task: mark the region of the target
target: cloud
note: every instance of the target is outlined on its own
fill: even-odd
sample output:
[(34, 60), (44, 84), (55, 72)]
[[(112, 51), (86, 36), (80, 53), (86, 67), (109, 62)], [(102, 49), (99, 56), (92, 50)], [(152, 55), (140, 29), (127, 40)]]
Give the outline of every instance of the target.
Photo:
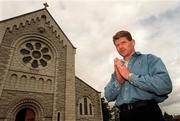
[(103, 0), (55, 0), (35, 0), (23, 1), (19, 0), (13, 1), (0, 0), (0, 7), (1, 11), (0, 16), (1, 20), (16, 16), (39, 9), (43, 8), (43, 3), (47, 1), (50, 7), (47, 8), (62, 29), (77, 49), (76, 58), (76, 75), (83, 79), (87, 83), (99, 91), (101, 91), (103, 96), (103, 89), (108, 82), (113, 71), (113, 59), (116, 57), (120, 57), (115, 48), (112, 41), (112, 37), (114, 33), (122, 29), (130, 31), (136, 41), (136, 50), (140, 51), (143, 53), (152, 53), (162, 58), (169, 72), (173, 82), (173, 91), (168, 100), (161, 104), (162, 108), (169, 111), (171, 113), (177, 112), (178, 110), (173, 111), (174, 103), (178, 105), (180, 97), (178, 93), (180, 85), (180, 70), (177, 65), (180, 65), (180, 43), (179, 39), (180, 31), (179, 24), (180, 26), (180, 1), (166, 1), (160, 0), (156, 1), (148, 0)]
[(22, 0), (10, 0), (4, 1), (0, 0), (0, 12), (1, 10), (0, 14), (1, 20), (2, 18), (5, 19), (12, 18), (12, 17), (20, 15), (26, 13), (31, 12), (40, 8), (43, 8), (43, 4), (39, 1), (35, 1), (29, 0), (28, 2), (28, 0), (25, 2)]
[(177, 108), (173, 110), (172, 109), (175, 105), (176, 103), (177, 107), (180, 100), (179, 90), (180, 84), (180, 75), (179, 77), (180, 70), (178, 66), (180, 61), (180, 55), (179, 57), (180, 51), (180, 43), (178, 37), (180, 33), (180, 30), (178, 26), (180, 23), (179, 18), (180, 20), (180, 6), (177, 6), (170, 9), (168, 9), (163, 12), (156, 15), (152, 15), (144, 18), (139, 21), (140, 28), (145, 30), (145, 31), (149, 33), (144, 39), (146, 44), (146, 48), (147, 49), (143, 48), (143, 51), (147, 52), (151, 52), (154, 53), (162, 58), (166, 65), (171, 77), (173, 84), (173, 91), (168, 100), (161, 104), (162, 109), (164, 109), (168, 110), (171, 114), (175, 114), (175, 112), (180, 112), (180, 110)]
[(175, 115), (179, 115), (180, 109), (179, 111), (180, 107), (180, 103), (179, 102), (175, 103), (174, 104), (162, 107), (161, 106), (162, 112), (167, 112), (168, 114)]
[(112, 42), (112, 37), (114, 33), (122, 29), (126, 29), (132, 31), (132, 34), (136, 41), (136, 48), (141, 51), (145, 53), (152, 53), (158, 56), (160, 56), (166, 65), (172, 79), (174, 88), (173, 92), (168, 100), (161, 104), (162, 108), (165, 107), (170, 107), (174, 103), (178, 103), (180, 98), (177, 92), (179, 86), (179, 82), (178, 80), (180, 71), (177, 66), (179, 62), (179, 51), (180, 53), (179, 45), (180, 43), (178, 39), (179, 33), (179, 27), (176, 25), (180, 22), (179, 19), (179, 7), (176, 2), (164, 2), (166, 3), (158, 2), (132, 2), (126, 1), (116, 2), (118, 1), (110, 2), (105, 1), (101, 2), (64, 2), (64, 9), (60, 10), (58, 15), (55, 11), (55, 16), (59, 17), (59, 22), (63, 28), (65, 32), (70, 38), (77, 48), (76, 61), (76, 74), (79, 76), (96, 89), (103, 92), (103, 89), (109, 80), (110, 76), (113, 71), (113, 57), (120, 57), (116, 51)]

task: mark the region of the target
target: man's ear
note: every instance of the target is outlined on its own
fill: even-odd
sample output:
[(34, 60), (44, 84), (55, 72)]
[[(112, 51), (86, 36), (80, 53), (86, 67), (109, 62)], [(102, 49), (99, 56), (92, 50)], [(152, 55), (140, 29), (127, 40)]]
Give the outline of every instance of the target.
[(135, 47), (135, 41), (136, 40), (132, 39), (132, 43)]

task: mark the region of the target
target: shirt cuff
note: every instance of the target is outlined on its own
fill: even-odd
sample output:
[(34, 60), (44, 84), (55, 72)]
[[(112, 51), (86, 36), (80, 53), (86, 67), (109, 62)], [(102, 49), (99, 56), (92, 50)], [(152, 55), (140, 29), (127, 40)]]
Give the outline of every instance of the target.
[(128, 78), (128, 80), (131, 80), (133, 73), (129, 73)]
[(136, 79), (137, 81), (140, 76), (133, 73), (129, 73), (128, 80), (129, 82), (133, 84), (135, 81), (136, 83)]

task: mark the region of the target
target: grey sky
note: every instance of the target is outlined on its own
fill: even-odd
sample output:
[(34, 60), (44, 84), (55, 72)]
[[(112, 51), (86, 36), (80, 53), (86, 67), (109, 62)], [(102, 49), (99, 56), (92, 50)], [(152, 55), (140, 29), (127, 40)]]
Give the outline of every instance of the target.
[(99, 91), (101, 91), (103, 96), (104, 87), (110, 79), (110, 76), (113, 71), (113, 59), (116, 57), (120, 57), (116, 51), (112, 41), (112, 37), (114, 33), (122, 29), (130, 31), (133, 37), (136, 41), (136, 50), (145, 53), (152, 53), (162, 58), (169, 72), (173, 82), (173, 92), (165, 102), (161, 104), (162, 109), (171, 114), (180, 114), (180, 67), (179, 69), (180, 61), (180, 42), (179, 38), (180, 34), (180, 0), (165, 0), (167, 1), (159, 0), (89, 0), (45, 0), (11, 0), (0, 0), (0, 20), (2, 20), (43, 8), (42, 2), (48, 2), (49, 6), (48, 10), (77, 49), (76, 58), (76, 75), (82, 79), (87, 83)]

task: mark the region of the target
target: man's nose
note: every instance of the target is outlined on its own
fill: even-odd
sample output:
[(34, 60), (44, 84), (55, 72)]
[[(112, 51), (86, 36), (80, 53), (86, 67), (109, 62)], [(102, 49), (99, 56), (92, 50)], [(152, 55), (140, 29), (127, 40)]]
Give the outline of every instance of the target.
[(121, 45), (119, 45), (119, 49), (122, 49), (124, 47)]

